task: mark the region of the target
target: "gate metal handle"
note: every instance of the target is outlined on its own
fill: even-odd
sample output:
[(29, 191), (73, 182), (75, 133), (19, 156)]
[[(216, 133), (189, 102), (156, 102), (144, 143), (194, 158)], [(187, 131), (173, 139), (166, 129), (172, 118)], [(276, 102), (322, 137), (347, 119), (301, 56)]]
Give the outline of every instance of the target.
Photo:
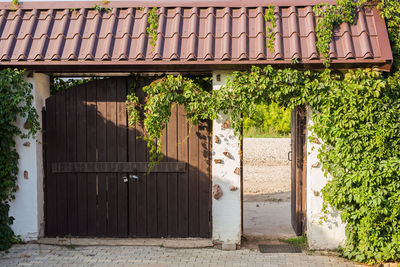
[(287, 157), (288, 155), (288, 161), (292, 161), (291, 154), (292, 156), (292, 151), (289, 151)]
[(135, 175), (131, 175), (133, 174), (129, 175), (129, 178), (132, 179), (139, 180), (139, 177)]
[(139, 180), (139, 177), (135, 175), (130, 174), (127, 178), (127, 176), (124, 176), (122, 177), (124, 182), (127, 183), (128, 182), (128, 178), (131, 179), (133, 179), (137, 181)]

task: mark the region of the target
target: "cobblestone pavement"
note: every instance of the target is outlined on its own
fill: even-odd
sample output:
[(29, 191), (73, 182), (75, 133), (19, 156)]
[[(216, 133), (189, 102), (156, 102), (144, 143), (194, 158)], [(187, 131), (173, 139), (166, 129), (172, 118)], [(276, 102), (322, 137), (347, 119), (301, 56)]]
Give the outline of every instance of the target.
[(352, 263), (340, 258), (331, 256), (309, 255), (304, 253), (292, 254), (283, 253), (279, 254), (264, 254), (247, 249), (243, 249), (235, 251), (222, 251), (218, 249), (211, 248), (207, 249), (173, 249), (158, 247), (112, 246), (70, 247), (30, 244), (16, 245), (11, 248), (8, 253), (0, 253), (0, 266), (72, 266), (151, 266), (155, 267), (170, 266), (277, 266), (308, 266), (312, 267), (327, 266), (356, 266)]

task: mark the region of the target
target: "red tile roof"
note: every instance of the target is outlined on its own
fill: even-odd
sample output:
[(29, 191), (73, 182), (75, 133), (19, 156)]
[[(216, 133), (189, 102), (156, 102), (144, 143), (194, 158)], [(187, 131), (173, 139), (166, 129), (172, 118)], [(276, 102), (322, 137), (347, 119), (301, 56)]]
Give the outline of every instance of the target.
[[(320, 1), (304, 0), (296, 6), (283, 5), (294, 1), (282, 0), (258, 1), (254, 0), (246, 1), (164, 1), (155, 2), (147, 1), (112, 2), (108, 5), (113, 9), (108, 12), (100, 12), (93, 9), (94, 2), (25, 2), (16, 10), (11, 10), (9, 3), (0, 3), (0, 66), (16, 66), (23, 65), (29, 68), (70, 71), (75, 70), (92, 70), (119, 66), (119, 70), (175, 70), (242, 69), (254, 64), (260, 65), (271, 64), (281, 65), (291, 64), (293, 59), (299, 59), (300, 63), (315, 67), (321, 67), (322, 60), (317, 50), (315, 28), (316, 20), (312, 11), (312, 5)], [(344, 24), (335, 30), (333, 41), (330, 46), (330, 56), (333, 66), (339, 68), (377, 65), (387, 69), (391, 66), (392, 56), (386, 28), (376, 8), (363, 11), (359, 11), (356, 25)], [(266, 47), (266, 24), (264, 20), (265, 7), (269, 2), (279, 4), (275, 10), (277, 25), (275, 29), (275, 51), (271, 52)], [(150, 45), (146, 31), (148, 7), (141, 9), (143, 5), (160, 7), (158, 38), (154, 49)]]

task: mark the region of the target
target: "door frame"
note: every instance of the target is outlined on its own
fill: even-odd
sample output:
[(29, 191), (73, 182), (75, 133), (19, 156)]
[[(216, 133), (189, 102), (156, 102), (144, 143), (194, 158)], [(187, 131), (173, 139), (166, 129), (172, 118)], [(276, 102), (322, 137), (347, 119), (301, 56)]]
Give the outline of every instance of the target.
[(306, 106), (300, 106), (291, 111), (291, 185), (291, 223), (294, 230), (297, 235), (301, 235), (306, 232), (307, 188), (307, 150), (306, 145), (307, 127)]

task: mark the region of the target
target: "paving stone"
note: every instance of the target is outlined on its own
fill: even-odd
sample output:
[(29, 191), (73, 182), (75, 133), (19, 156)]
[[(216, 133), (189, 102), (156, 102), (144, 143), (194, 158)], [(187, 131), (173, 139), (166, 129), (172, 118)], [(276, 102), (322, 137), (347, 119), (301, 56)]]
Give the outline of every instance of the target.
[(127, 246), (103, 246), (77, 247), (73, 250), (60, 246), (43, 245), (33, 244), (27, 244), (23, 245), (14, 245), (9, 251), (9, 253), (0, 253), (0, 266), (44, 266), (48, 267), (53, 266), (133, 266), (159, 267), (172, 266), (226, 266), (230, 267), (241, 266), (286, 266), (290, 267), (305, 266), (332, 266), (336, 267), (353, 266), (358, 266), (353, 263), (340, 258), (331, 256), (309, 255), (303, 253), (291, 254), (287, 253), (275, 254), (267, 254), (245, 249), (230, 251), (224, 251), (217, 249), (210, 248), (194, 249), (175, 249), (155, 247)]

